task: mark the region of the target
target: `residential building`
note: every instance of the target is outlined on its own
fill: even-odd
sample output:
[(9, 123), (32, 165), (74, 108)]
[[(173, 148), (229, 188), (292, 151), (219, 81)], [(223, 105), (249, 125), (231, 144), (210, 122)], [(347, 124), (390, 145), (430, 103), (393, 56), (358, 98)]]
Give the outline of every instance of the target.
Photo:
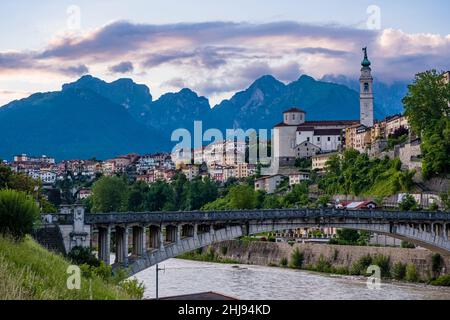
[(297, 173), (291, 174), (289, 176), (289, 185), (292, 186), (302, 183), (302, 182), (310, 180), (311, 175), (310, 172), (301, 172)]
[(80, 200), (83, 200), (91, 196), (92, 194), (92, 190), (88, 189), (80, 189), (78, 192), (77, 198)]
[(20, 154), (22, 155), (18, 155), (14, 156), (13, 161), (16, 162), (29, 162), (47, 164), (55, 164), (56, 162), (54, 158), (49, 157), (45, 155), (43, 155), (40, 157), (30, 157), (25, 154)]
[(408, 121), (406, 117), (402, 115), (394, 115), (396, 116), (389, 117), (385, 119), (384, 124), (385, 128), (384, 129), (384, 137), (387, 138), (391, 135), (392, 135), (398, 130), (402, 128), (410, 130), (409, 129), (410, 127)]
[(371, 145), (372, 141), (372, 129), (365, 126), (360, 124), (361, 125), (355, 125), (350, 127), (346, 129), (346, 139), (345, 137), (346, 145), (346, 149), (354, 149), (362, 153), (366, 152)]
[(281, 183), (285, 178), (283, 175), (277, 174), (276, 175), (268, 176), (260, 178), (256, 180), (255, 181), (255, 190), (258, 191), (264, 191), (269, 194), (270, 194), (274, 193)]
[(29, 174), (29, 176), (36, 180), (41, 180), (44, 185), (50, 185), (55, 183), (57, 179), (57, 174), (53, 172), (47, 171), (31, 171), (27, 174)]
[(248, 164), (244, 162), (245, 163), (239, 163), (233, 168), (235, 168), (235, 172), (234, 176), (239, 179), (246, 178), (252, 176), (256, 173), (256, 168), (257, 166), (253, 164)]
[(325, 171), (326, 167), (326, 164), (331, 157), (338, 155), (341, 155), (338, 153), (326, 153), (324, 154), (319, 154), (312, 157), (312, 170), (315, 170), (321, 172)]
[(195, 178), (199, 176), (200, 169), (198, 165), (194, 165), (190, 164), (191, 165), (185, 165), (181, 171), (186, 176), (189, 181), (191, 181)]
[(137, 176), (136, 181), (141, 182), (148, 183), (146, 184), (151, 184), (155, 182), (156, 181), (154, 171), (149, 171), (145, 174), (144, 174)]
[(411, 170), (415, 170), (420, 171), (422, 167), (422, 162), (421, 155), (422, 157), (421, 142), (419, 138), (414, 140), (403, 144), (396, 147), (394, 154), (397, 157), (399, 157), (405, 169)]

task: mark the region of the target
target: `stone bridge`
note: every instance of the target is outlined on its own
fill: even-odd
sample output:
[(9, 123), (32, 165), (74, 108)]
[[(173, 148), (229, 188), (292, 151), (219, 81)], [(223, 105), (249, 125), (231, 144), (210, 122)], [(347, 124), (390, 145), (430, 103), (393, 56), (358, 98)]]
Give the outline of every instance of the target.
[(114, 244), (115, 261), (113, 267), (128, 267), (132, 275), (168, 259), (215, 243), (238, 238), (247, 235), (293, 229), (318, 227), (327, 228), (342, 228), (368, 231), (411, 242), (444, 255), (450, 255), (450, 212), (403, 212), (381, 211), (352, 211), (329, 209), (313, 210), (307, 209), (236, 211), (198, 212), (115, 213), (103, 214), (85, 214), (82, 206), (77, 206), (64, 209), (62, 214), (54, 215), (53, 219), (58, 221), (68, 253), (74, 246), (91, 246), (96, 243), (99, 259), (110, 265), (111, 248)]

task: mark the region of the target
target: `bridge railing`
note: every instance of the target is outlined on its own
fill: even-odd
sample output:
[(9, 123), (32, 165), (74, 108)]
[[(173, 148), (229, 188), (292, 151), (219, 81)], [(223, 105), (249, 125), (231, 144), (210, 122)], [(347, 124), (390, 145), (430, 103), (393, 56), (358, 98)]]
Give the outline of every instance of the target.
[(408, 212), (386, 211), (376, 211), (364, 210), (356, 211), (329, 209), (279, 209), (275, 210), (241, 210), (219, 211), (204, 212), (200, 211), (180, 212), (159, 212), (125, 213), (86, 214), (86, 224), (130, 223), (137, 222), (153, 224), (189, 222), (201, 223), (220, 222), (231, 222), (242, 223), (243, 221), (266, 220), (301, 219), (341, 218), (392, 221), (412, 221), (437, 221), (450, 222), (450, 212)]

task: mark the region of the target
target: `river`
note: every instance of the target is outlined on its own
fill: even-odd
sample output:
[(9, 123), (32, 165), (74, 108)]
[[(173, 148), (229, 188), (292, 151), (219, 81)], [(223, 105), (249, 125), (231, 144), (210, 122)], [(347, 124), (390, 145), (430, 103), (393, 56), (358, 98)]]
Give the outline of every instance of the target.
[[(220, 264), (173, 259), (161, 263), (160, 267), (166, 270), (160, 272), (159, 280), (159, 296), (164, 297), (212, 291), (243, 300), (377, 300), (450, 300), (450, 288), (436, 287), (418, 284), (381, 283), (381, 289), (369, 289), (365, 278), (342, 276), (332, 276), (303, 271), (272, 267)], [(145, 293), (145, 299), (155, 298), (155, 268), (153, 267), (136, 275), (137, 279), (144, 282), (146, 288)]]

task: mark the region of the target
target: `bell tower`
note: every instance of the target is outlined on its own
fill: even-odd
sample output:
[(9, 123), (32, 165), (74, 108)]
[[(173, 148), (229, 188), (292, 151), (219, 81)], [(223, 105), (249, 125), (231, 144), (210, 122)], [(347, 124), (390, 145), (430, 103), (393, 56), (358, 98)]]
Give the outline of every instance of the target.
[(373, 78), (371, 74), (371, 69), (370, 67), (371, 63), (368, 58), (367, 51), (367, 47), (363, 48), (364, 56), (364, 60), (362, 61), (362, 65), (360, 81), (360, 120), (361, 124), (367, 127), (373, 127), (374, 123), (374, 107), (373, 84)]

